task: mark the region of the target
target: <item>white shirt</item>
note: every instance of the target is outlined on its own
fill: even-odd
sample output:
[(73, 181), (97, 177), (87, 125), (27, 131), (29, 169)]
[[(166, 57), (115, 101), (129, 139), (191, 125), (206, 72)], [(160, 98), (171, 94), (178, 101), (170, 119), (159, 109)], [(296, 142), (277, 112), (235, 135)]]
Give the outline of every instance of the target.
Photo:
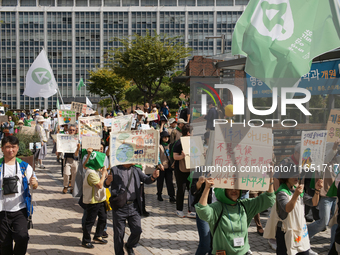
[(50, 118), (49, 118), (45, 119), (45, 121), (43, 123), (43, 127), (45, 130), (49, 130), (50, 128), (51, 122)]
[[(0, 211), (16, 212), (24, 208), (26, 208), (26, 206), (23, 195), (24, 189), (22, 182), (22, 175), (19, 163), (17, 162), (18, 171), (17, 175), (19, 179), (18, 182), (18, 193), (7, 195), (3, 195), (3, 189), (2, 191), (3, 181), (3, 167), (1, 167), (0, 172), (0, 188), (1, 186), (0, 195)], [(16, 169), (15, 165), (9, 165), (5, 164), (5, 177), (11, 177), (16, 175)], [(26, 171), (26, 176), (28, 183), (33, 173), (33, 168), (29, 165), (28, 164)]]

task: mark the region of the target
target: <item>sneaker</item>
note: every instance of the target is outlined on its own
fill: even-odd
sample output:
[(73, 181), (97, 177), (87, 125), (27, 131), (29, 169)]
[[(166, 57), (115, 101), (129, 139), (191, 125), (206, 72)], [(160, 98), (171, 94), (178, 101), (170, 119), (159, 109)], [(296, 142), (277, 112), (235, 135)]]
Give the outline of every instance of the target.
[(146, 211), (143, 211), (142, 214), (142, 216), (146, 217), (150, 216), (150, 213)]
[(68, 187), (64, 187), (62, 193), (65, 194), (67, 193), (68, 189)]
[(101, 237), (95, 237), (92, 239), (96, 242), (95, 243), (102, 244), (106, 244), (109, 242)]
[(176, 204), (176, 200), (175, 197), (170, 197), (169, 202), (174, 204), (175, 202)]
[(184, 211), (178, 211), (177, 209), (176, 214), (177, 216), (181, 218), (184, 218), (185, 216), (183, 212)]
[(309, 249), (309, 254), (312, 255), (317, 255), (319, 254), (311, 249)]
[(91, 243), (82, 243), (82, 246), (86, 248), (90, 249), (94, 248), (94, 245)]
[(163, 201), (163, 199), (161, 195), (158, 195), (157, 198), (158, 201)]
[(251, 250), (249, 249), (246, 253), (245, 255), (252, 255), (253, 254)]
[(195, 219), (196, 217), (196, 212), (188, 212), (187, 216), (186, 217)]
[(108, 238), (108, 235), (106, 231), (104, 231), (102, 235), (102, 238)]
[(271, 248), (276, 251), (277, 246), (276, 241), (275, 239), (269, 239), (268, 242)]
[(38, 166), (42, 169), (43, 169), (47, 168), (43, 165)]

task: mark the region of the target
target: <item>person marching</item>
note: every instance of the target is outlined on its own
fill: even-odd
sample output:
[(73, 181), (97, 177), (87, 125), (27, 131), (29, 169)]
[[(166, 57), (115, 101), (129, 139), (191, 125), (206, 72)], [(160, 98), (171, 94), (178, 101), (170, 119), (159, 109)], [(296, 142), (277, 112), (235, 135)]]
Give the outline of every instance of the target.
[(46, 133), (43, 127), (43, 124), (45, 121), (44, 117), (40, 116), (39, 116), (35, 119), (37, 119), (36, 131), (38, 134), (40, 138), (41, 145), (41, 149), (40, 149), (36, 152), (36, 156), (38, 160), (39, 166), (40, 168), (45, 169), (45, 167), (42, 163), (42, 160), (45, 159), (45, 158), (47, 154), (47, 141)]

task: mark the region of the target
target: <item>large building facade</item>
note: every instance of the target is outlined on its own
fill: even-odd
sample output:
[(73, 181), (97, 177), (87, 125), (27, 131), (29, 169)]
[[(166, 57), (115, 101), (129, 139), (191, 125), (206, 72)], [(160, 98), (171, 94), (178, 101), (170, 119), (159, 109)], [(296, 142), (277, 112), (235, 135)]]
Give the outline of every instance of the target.
[[(47, 99), (41, 98), (31, 98), (22, 95), (25, 87), (26, 73), (43, 47), (46, 51), (61, 93), (63, 97), (77, 97), (85, 95), (85, 89), (77, 90), (77, 84), (80, 78), (89, 79), (87, 70), (92, 70), (97, 67), (103, 65), (103, 55), (106, 49), (120, 46), (111, 40), (115, 37), (132, 36), (136, 33), (144, 36), (148, 30), (175, 36), (180, 35), (187, 46), (193, 49), (191, 55), (215, 55), (222, 51), (221, 39), (208, 39), (204, 37), (225, 35), (225, 43), (226, 51), (230, 50), (232, 33), (236, 22), (244, 10), (249, 0), (0, 0), (0, 36), (1, 42), (0, 61), (0, 95), (1, 101), (9, 105), (11, 109), (51, 109), (56, 107), (57, 95)], [(183, 59), (179, 68), (183, 70), (188, 59)]]

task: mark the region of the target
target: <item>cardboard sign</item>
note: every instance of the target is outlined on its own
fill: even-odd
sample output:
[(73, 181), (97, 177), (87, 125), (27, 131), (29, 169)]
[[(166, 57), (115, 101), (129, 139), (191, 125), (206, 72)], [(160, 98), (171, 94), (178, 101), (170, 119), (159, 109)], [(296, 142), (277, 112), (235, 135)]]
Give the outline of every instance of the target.
[(51, 136), (54, 142), (58, 141), (57, 140), (57, 134), (51, 134)]
[(85, 104), (84, 104), (77, 102), (72, 102), (71, 105), (71, 110), (77, 112), (77, 113), (81, 113), (86, 114), (87, 105)]
[(186, 137), (180, 137), (183, 150), (186, 156), (185, 157), (186, 169), (196, 168), (196, 166), (201, 166), (205, 165), (204, 152), (203, 143), (201, 137), (197, 136), (193, 136), (193, 137), (188, 136)]
[(29, 135), (34, 135), (36, 131), (35, 130), (35, 126), (31, 127), (27, 126), (22, 126), (20, 130), (20, 134), (21, 133)]
[(148, 117), (148, 121), (158, 120), (158, 114), (156, 113), (149, 113), (147, 119)]
[(129, 132), (110, 133), (110, 165), (112, 166), (124, 164), (141, 164), (156, 165), (158, 164), (159, 146), (159, 130), (133, 130)]
[(109, 119), (106, 118), (102, 121), (104, 122), (104, 126), (109, 127), (113, 126), (112, 125), (112, 118), (107, 118)]
[(57, 134), (57, 152), (69, 153), (73, 153), (76, 151), (78, 143), (78, 136), (76, 135), (61, 134)]
[(143, 172), (148, 175), (150, 174), (154, 174), (153, 173), (156, 169), (155, 165), (143, 165)]
[(60, 104), (60, 109), (63, 110), (71, 110), (71, 104), (62, 104), (61, 106)]
[(206, 166), (206, 170), (210, 168), (211, 176), (215, 179), (214, 186), (221, 188), (232, 188), (244, 190), (264, 191), (269, 189), (269, 177), (267, 173), (269, 170), (269, 164), (272, 160), (273, 147), (272, 146), (272, 130), (269, 128), (255, 127), (257, 128), (234, 126), (232, 127), (228, 124), (216, 125), (215, 131), (213, 147), (207, 150), (213, 149), (213, 160), (211, 166)]
[(133, 115), (123, 115), (125, 116), (121, 116), (113, 118), (112, 119), (111, 132), (128, 131), (132, 130), (131, 129), (131, 127)]
[(336, 140), (340, 138), (340, 110), (338, 110), (332, 109), (329, 116), (327, 124), (327, 128), (328, 132), (327, 137), (327, 142), (333, 142), (338, 141)]
[(100, 150), (101, 146), (101, 139), (98, 135), (97, 137), (93, 136), (92, 137), (88, 136), (84, 136), (82, 139), (82, 149), (86, 149), (91, 148), (95, 150)]
[(310, 168), (315, 167), (315, 170), (319, 170), (319, 171), (323, 170), (323, 166), (324, 162), (326, 145), (327, 135), (327, 130), (318, 130), (316, 131), (302, 131), (301, 140), (301, 149), (300, 154), (299, 165), (301, 169), (306, 168)]
[(58, 110), (58, 121), (59, 125), (70, 124), (75, 124), (76, 122), (76, 113), (75, 111), (65, 110)]
[(8, 122), (8, 116), (7, 115), (3, 115), (1, 116), (0, 117), (0, 123), (4, 122)]
[(80, 118), (78, 119), (79, 139), (82, 140), (82, 137), (85, 136), (97, 136), (102, 137), (102, 123), (99, 115), (97, 116), (93, 116)]

